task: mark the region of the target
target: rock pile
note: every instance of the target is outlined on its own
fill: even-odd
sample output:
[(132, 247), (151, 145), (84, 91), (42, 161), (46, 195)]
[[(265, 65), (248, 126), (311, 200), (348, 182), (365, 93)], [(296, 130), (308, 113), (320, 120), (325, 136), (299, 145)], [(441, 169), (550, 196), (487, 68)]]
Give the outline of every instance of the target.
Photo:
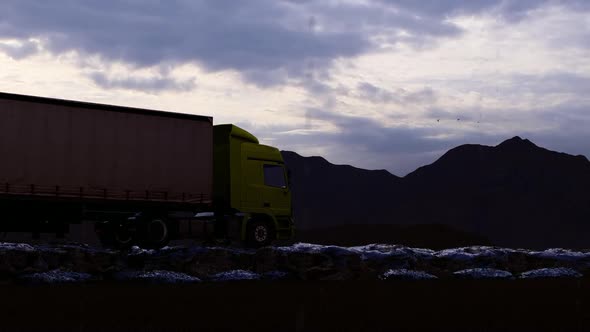
[(127, 252), (92, 248), (86, 245), (75, 244), (65, 245), (37, 245), (0, 243), (0, 279), (7, 281), (38, 282), (79, 282), (122, 281), (168, 283), (176, 283), (239, 280), (380, 280), (462, 278), (475, 279), (504, 278), (514, 279), (521, 278), (580, 277), (590, 274), (590, 252), (555, 249), (540, 251), (477, 246), (442, 250), (438, 251), (400, 246), (375, 244), (357, 247), (325, 246), (301, 243), (286, 247), (267, 247), (256, 250), (220, 247), (179, 246), (163, 248), (159, 250), (146, 250), (135, 247)]

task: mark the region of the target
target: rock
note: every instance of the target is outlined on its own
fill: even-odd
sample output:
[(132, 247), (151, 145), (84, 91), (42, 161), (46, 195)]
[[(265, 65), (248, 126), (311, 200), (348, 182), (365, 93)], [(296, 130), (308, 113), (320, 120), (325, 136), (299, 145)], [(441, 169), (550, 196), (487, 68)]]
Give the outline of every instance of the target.
[(471, 269), (467, 269), (454, 272), (453, 275), (459, 278), (468, 279), (506, 279), (513, 278), (513, 274), (507, 271), (488, 268), (473, 268)]
[(232, 270), (230, 271), (226, 271), (222, 272), (212, 275), (209, 279), (213, 281), (231, 281), (252, 280), (257, 280), (261, 279), (261, 275), (251, 271), (243, 270)]
[[(103, 250), (75, 244), (37, 245), (0, 243), (0, 280), (11, 280), (23, 275), (53, 271), (72, 271), (89, 274), (99, 279), (115, 276), (121, 271), (156, 271), (160, 274), (177, 273), (201, 279), (220, 278), (232, 271), (248, 271), (263, 280), (283, 279), (279, 275), (286, 274), (285, 279), (306, 280), (364, 280), (413, 278), (422, 273), (440, 278), (508, 278), (518, 274), (523, 278), (569, 276), (580, 276), (590, 272), (590, 253), (563, 249), (552, 249), (537, 251), (480, 246), (464, 247), (437, 251), (396, 245), (386, 245), (376, 244), (353, 247), (327, 246), (301, 243), (285, 247), (267, 247), (256, 250), (225, 247), (180, 246), (163, 248), (158, 250), (146, 250), (136, 247), (128, 251)], [(239, 272), (232, 272), (237, 275), (249, 275)]]
[(113, 276), (115, 280), (124, 281), (131, 281), (148, 283), (155, 284), (188, 284), (201, 282), (201, 279), (187, 274), (172, 271), (158, 270), (154, 270), (152, 271), (123, 271), (115, 273)]
[(404, 269), (408, 270), (415, 269), (421, 266), (431, 265), (434, 251), (428, 249), (412, 248), (395, 245), (368, 245), (359, 247), (351, 247), (350, 249), (360, 254), (366, 273), (373, 275), (373, 279), (378, 275), (382, 275), (387, 271), (393, 269), (397, 270)]
[(541, 278), (579, 278), (583, 276), (582, 274), (575, 270), (568, 268), (541, 268), (543, 269), (538, 269), (525, 272), (520, 275), (520, 278), (526, 279)]
[(390, 269), (378, 278), (384, 280), (423, 280), (438, 279), (435, 275), (430, 274), (423, 271), (419, 271), (403, 269)]
[(91, 274), (78, 272), (69, 271), (61, 270), (53, 270), (51, 271), (34, 273), (30, 274), (23, 275), (20, 277), (21, 281), (29, 283), (51, 284), (62, 283), (76, 283), (89, 281), (95, 278)]
[[(193, 256), (193, 259), (190, 264), (189, 273), (205, 277), (217, 273), (243, 268), (249, 269), (253, 267), (253, 259), (254, 253), (234, 252), (230, 249), (226, 248), (208, 248), (208, 249)], [(245, 257), (243, 256), (251, 256), (252, 257)]]
[(286, 255), (286, 260), (282, 261), (285, 263), (278, 265), (277, 268), (297, 273), (302, 279), (306, 279), (305, 275), (308, 270), (316, 268), (319, 269), (332, 268), (333, 263), (330, 257), (321, 253), (317, 252), (287, 252)]

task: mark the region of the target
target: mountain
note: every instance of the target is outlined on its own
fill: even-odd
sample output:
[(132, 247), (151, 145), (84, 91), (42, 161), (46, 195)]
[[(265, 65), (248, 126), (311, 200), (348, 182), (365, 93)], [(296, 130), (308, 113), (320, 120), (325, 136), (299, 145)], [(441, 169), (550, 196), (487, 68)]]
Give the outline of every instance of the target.
[(293, 152), (283, 151), (282, 155), (290, 171), (293, 195), (293, 206), (298, 229), (306, 229), (345, 224), (366, 223), (383, 223), (377, 219), (391, 212), (390, 206), (391, 198), (399, 195), (400, 178), (384, 170), (366, 170), (346, 165), (335, 165), (320, 157), (303, 157)]
[[(359, 234), (372, 224), (390, 224), (407, 228), (421, 225), (425, 239), (433, 236), (424, 225), (443, 225), (474, 240), (486, 238), (493, 245), (536, 248), (555, 247), (590, 248), (590, 163), (585, 156), (574, 156), (544, 149), (525, 139), (514, 137), (496, 146), (488, 146), (468, 144), (451, 149), (436, 161), (401, 178), (384, 171), (368, 171), (348, 166), (334, 165), (319, 157), (302, 157), (292, 152), (284, 152), (285, 161), (292, 174), (294, 209), (297, 227), (305, 232), (324, 232), (328, 228), (347, 228), (341, 233), (344, 238), (354, 236), (350, 225), (356, 225)], [(398, 238), (399, 232), (391, 233), (392, 240)]]

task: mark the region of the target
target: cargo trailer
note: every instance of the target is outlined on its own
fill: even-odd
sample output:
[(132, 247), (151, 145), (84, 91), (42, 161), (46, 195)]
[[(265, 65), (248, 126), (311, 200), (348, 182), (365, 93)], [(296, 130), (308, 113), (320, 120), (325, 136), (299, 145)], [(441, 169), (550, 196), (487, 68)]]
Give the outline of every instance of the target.
[(34, 236), (44, 232), (67, 233), (70, 225), (86, 220), (93, 221), (102, 244), (123, 248), (135, 245), (147, 247), (162, 247), (171, 239), (204, 237), (241, 241), (255, 247), (269, 245), (273, 239), (290, 239), (294, 232), (291, 204), (291, 194), (284, 162), (278, 149), (260, 143), (256, 137), (235, 125), (213, 125), (213, 117), (4, 93), (0, 93), (0, 232), (31, 232)]

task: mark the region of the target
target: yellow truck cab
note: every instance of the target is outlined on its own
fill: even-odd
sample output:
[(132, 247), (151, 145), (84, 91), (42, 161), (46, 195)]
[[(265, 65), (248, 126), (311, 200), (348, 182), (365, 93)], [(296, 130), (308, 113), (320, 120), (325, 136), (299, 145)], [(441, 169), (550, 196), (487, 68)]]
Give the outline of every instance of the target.
[[(294, 224), (292, 216), (291, 195), (287, 173), (282, 156), (277, 148), (260, 144), (257, 138), (248, 132), (234, 125), (226, 124), (213, 126), (214, 140), (214, 178), (213, 199), (215, 206), (218, 234), (229, 234), (238, 237), (252, 247), (258, 247), (270, 244), (275, 239), (290, 239), (294, 233)], [(228, 218), (227, 211), (231, 211), (233, 217)]]

